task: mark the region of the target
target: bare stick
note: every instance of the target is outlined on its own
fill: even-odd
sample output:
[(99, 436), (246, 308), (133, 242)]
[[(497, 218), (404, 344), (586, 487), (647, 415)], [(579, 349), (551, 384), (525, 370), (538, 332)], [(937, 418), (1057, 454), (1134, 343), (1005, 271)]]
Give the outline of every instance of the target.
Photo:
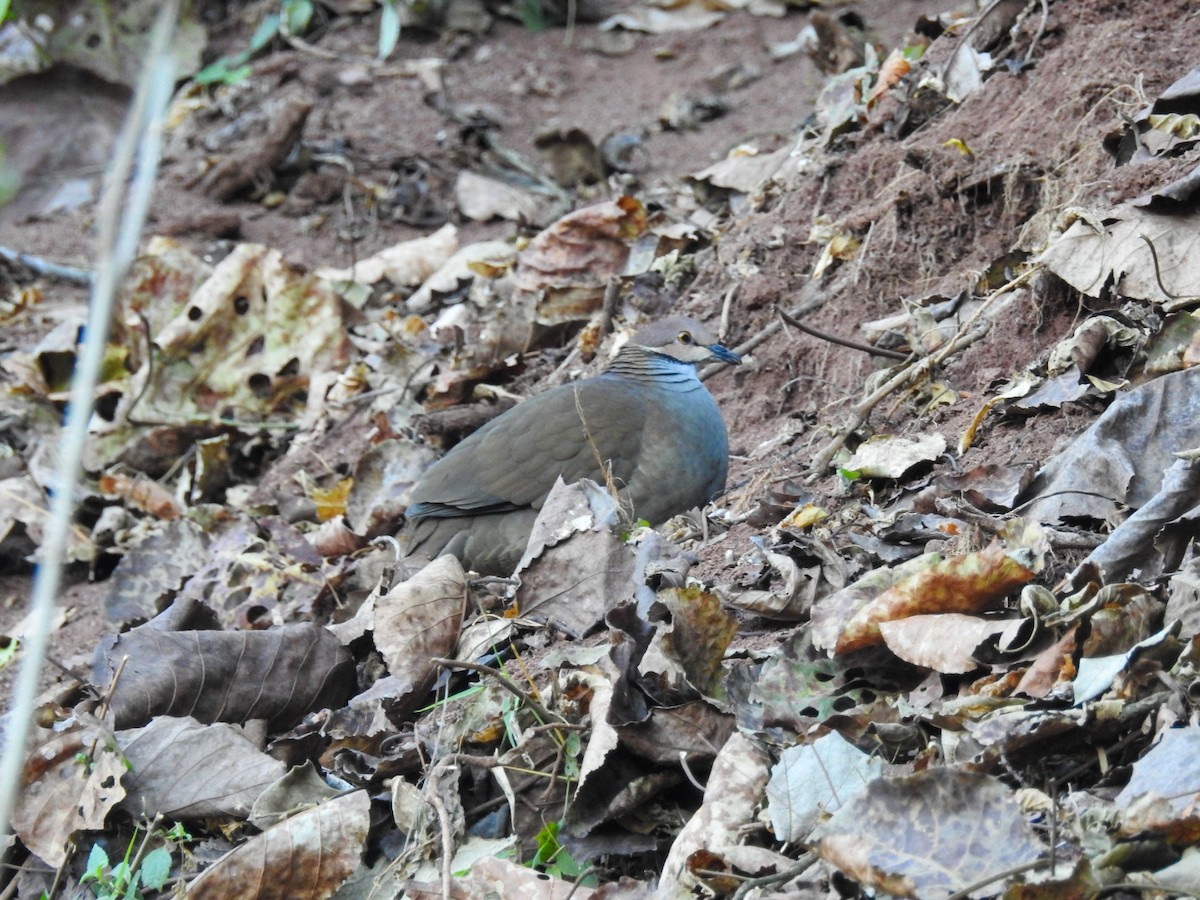
[(178, 13), (179, 0), (169, 0), (160, 6), (132, 109), (113, 150), (113, 163), (109, 169), (98, 215), (98, 263), (93, 284), (84, 345), (74, 373), (71, 396), (62, 437), (50, 517), (44, 537), (31, 600), (30, 626), (24, 657), (13, 694), (11, 727), (0, 764), (0, 834), (7, 834), (35, 705), (39, 674), (45, 656), (55, 600), (59, 592), (62, 565), (75, 505), (75, 491), (96, 388), (103, 359), (116, 288), (134, 255), (145, 219), (157, 167), (163, 120), (174, 82), (170, 43)]

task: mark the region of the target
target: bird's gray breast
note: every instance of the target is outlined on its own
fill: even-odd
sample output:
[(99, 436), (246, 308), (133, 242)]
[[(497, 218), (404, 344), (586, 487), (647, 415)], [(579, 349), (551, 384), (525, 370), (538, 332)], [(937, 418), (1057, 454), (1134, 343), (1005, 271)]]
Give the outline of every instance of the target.
[(637, 516), (656, 524), (690, 508), (704, 505), (724, 489), (728, 468), (728, 438), (724, 422), (715, 400), (697, 380), (688, 385), (666, 385), (647, 392), (647, 412), (636, 469), (629, 479), (627, 494)]

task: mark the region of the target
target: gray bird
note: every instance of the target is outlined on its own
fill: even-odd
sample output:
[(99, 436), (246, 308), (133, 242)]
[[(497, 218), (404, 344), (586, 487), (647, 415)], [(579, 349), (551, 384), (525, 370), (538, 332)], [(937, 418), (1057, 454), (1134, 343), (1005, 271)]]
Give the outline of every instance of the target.
[(728, 436), (718, 406), (697, 376), (697, 365), (711, 360), (740, 364), (739, 356), (719, 343), (702, 323), (689, 317), (670, 317), (642, 327), (599, 376), (552, 388), (524, 401), (477, 430), (433, 465), (416, 485), (406, 514), (410, 531), (409, 552), (433, 557), (448, 553), (460, 558), (466, 568), (485, 574), (511, 574), (525, 549), (536, 516), (559, 475), (568, 484), (585, 477), (604, 484), (601, 460), (635, 517), (657, 524), (691, 508), (703, 506), (724, 490), (728, 468)]

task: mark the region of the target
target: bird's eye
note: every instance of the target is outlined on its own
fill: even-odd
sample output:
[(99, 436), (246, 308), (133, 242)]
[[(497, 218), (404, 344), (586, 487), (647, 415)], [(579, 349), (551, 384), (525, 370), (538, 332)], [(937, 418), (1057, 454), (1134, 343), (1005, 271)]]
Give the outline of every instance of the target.
[(678, 334), (677, 339), (680, 343), (687, 345), (693, 343), (693, 338), (689, 331), (683, 331)]

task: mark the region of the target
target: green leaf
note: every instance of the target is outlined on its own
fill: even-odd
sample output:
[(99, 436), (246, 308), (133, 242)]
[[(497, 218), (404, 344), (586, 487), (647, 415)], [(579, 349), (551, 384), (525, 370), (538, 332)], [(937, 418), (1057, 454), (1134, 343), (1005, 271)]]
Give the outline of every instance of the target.
[(249, 47), (239, 53), (218, 59), (198, 72), (194, 78), (195, 82), (202, 85), (220, 83), (232, 85), (245, 80), (251, 75), (252, 70), (247, 64), (252, 56), (271, 42), (279, 32), (281, 23), (280, 15), (272, 14), (265, 17), (259, 25), (251, 39)]
[(100, 844), (94, 844), (90, 850), (85, 868), (85, 874), (80, 878), (81, 882), (92, 881), (101, 881), (105, 875), (105, 871), (109, 865), (109, 860), (106, 852)]
[(149, 852), (143, 860), (140, 869), (141, 881), (144, 886), (153, 890), (161, 890), (169, 879), (172, 862), (172, 858), (170, 853), (166, 848), (160, 847)]
[[(11, 663), (15, 657), (20, 645), (20, 640), (9, 637), (0, 639), (3, 644), (0, 648), (0, 669), (3, 669)], [(0, 193), (0, 203), (3, 203), (4, 197)]]
[(262, 49), (273, 40), (280, 30), (280, 15), (272, 14), (265, 17), (259, 25), (251, 39), (249, 50), (245, 53), (245, 57), (242, 61), (248, 60), (250, 55)]
[(378, 49), (378, 59), (383, 60), (388, 58), (394, 50), (398, 42), (401, 31), (401, 23), (396, 0), (383, 0), (382, 5)]
[(10, 11), (10, 4), (9, 0), (0, 0), (0, 23), (6, 20)]
[(551, 862), (563, 848), (557, 839), (560, 823), (551, 821), (547, 823), (537, 834), (535, 838), (538, 848), (531, 864), (544, 866)]
[(252, 71), (250, 65), (240, 65), (236, 68), (231, 68), (231, 59), (220, 59), (206, 67), (196, 74), (194, 79), (198, 84), (205, 85), (217, 83), (221, 83), (230, 85), (239, 83), (247, 79)]
[(303, 34), (307, 30), (313, 16), (314, 8), (311, 0), (283, 0), (283, 29), (285, 33), (295, 35)]

